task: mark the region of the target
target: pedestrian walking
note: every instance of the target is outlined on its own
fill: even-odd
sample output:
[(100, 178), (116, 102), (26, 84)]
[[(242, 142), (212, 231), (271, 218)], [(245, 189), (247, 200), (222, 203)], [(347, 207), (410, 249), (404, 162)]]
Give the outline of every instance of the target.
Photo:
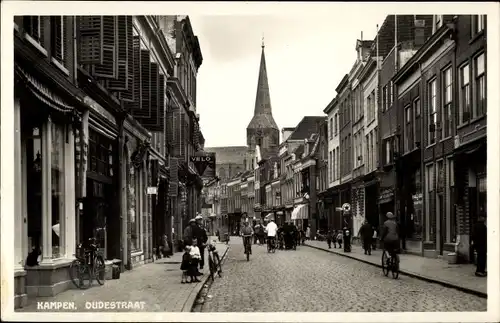
[(338, 244), (340, 249), (342, 248), (343, 236), (342, 230), (338, 230), (336, 240)]
[(359, 235), (361, 236), (362, 244), (363, 244), (364, 254), (367, 255), (365, 254), (371, 255), (371, 248), (373, 236), (373, 229), (371, 225), (365, 220), (364, 224), (361, 227), (359, 231)]
[(310, 240), (310, 236), (311, 232), (310, 226), (307, 226), (305, 233), (305, 236), (306, 240)]
[(327, 234), (326, 240), (327, 239), (328, 248), (331, 249), (331, 246), (333, 237), (333, 233), (331, 229), (330, 229)]
[(475, 275), (479, 277), (486, 277), (487, 275), (486, 271), (487, 257), (487, 229), (485, 221), (486, 220), (484, 212), (478, 216), (478, 219), (473, 228), (472, 243), (474, 249), (477, 253), (476, 270)]

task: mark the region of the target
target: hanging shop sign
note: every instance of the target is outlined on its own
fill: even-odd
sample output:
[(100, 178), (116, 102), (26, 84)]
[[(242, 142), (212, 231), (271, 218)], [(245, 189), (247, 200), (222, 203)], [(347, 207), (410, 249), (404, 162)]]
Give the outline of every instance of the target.
[(216, 154), (209, 152), (198, 152), (194, 154), (196, 155), (190, 157), (190, 160), (194, 165), (200, 176), (204, 179), (211, 179), (215, 178), (216, 162)]

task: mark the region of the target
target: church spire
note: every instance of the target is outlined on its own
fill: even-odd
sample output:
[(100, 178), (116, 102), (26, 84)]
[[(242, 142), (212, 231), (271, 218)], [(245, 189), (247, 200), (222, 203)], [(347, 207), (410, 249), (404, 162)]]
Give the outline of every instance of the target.
[(264, 37), (262, 37), (262, 47), (257, 89), (254, 112), (254, 115), (248, 127), (249, 128), (264, 128), (279, 129), (272, 115), (272, 111), (270, 97), (266, 66)]

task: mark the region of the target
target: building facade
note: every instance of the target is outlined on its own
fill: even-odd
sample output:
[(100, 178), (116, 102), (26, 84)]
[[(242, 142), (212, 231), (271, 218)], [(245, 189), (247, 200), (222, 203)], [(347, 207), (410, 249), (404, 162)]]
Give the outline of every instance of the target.
[[(152, 260), (152, 255), (157, 236), (172, 232), (166, 219), (170, 210), (167, 198), (172, 177), (175, 181), (179, 175), (171, 176), (168, 145), (173, 141), (167, 136), (168, 113), (173, 102), (168, 89), (168, 79), (175, 76), (174, 56), (167, 45), (167, 38), (159, 28), (161, 16), (16, 16), (14, 20), (15, 58), (15, 89), (16, 153), (16, 196), (18, 200), (16, 214), (16, 244), (16, 279), (15, 307), (22, 307), (29, 296), (52, 296), (71, 287), (68, 268), (73, 259), (78, 244), (92, 238), (96, 239), (108, 265), (115, 261), (124, 270)], [(26, 264), (27, 255), (35, 248), (41, 251), (39, 265)], [(192, 126), (186, 137), (202, 137), (198, 127)], [(103, 44), (100, 51), (93, 50), (95, 42)]]

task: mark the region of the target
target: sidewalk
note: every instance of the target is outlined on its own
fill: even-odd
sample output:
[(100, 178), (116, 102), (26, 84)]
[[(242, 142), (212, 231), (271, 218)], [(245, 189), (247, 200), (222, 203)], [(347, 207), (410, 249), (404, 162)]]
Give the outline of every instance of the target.
[[(34, 299), (28, 299), (28, 306), (16, 310), (16, 312), (36, 312), (38, 301), (62, 302), (69, 301), (74, 303), (77, 310), (59, 310), (59, 312), (83, 311), (102, 312), (106, 310), (86, 309), (86, 302), (110, 301), (139, 302), (144, 302), (144, 308), (140, 310), (108, 310), (112, 312), (142, 311), (147, 312), (190, 312), (199, 292), (209, 277), (208, 260), (206, 250), (204, 271), (204, 275), (200, 277), (201, 283), (181, 284), (181, 273), (180, 266), (183, 253), (179, 252), (168, 258), (163, 258), (154, 262), (139, 266), (130, 271), (123, 272), (119, 280), (107, 280), (104, 285), (100, 286), (94, 281), (93, 286), (87, 290), (71, 289), (52, 297), (38, 297)], [(227, 255), (228, 246), (217, 242), (217, 249), (222, 259)], [(210, 241), (216, 238), (211, 236)]]
[[(400, 254), (400, 272), (406, 275), (431, 282), (437, 283), (483, 297), (487, 298), (487, 278), (475, 277), (475, 266), (471, 264), (463, 264), (451, 265), (440, 259), (427, 258), (419, 256), (407, 254)], [(382, 253), (380, 249), (373, 251), (371, 255), (365, 255), (362, 247), (354, 245), (350, 253), (346, 253), (341, 249), (336, 248), (328, 249), (327, 242), (313, 241), (307, 241), (305, 244), (310, 247), (323, 250), (370, 264), (381, 267), (381, 259)]]

